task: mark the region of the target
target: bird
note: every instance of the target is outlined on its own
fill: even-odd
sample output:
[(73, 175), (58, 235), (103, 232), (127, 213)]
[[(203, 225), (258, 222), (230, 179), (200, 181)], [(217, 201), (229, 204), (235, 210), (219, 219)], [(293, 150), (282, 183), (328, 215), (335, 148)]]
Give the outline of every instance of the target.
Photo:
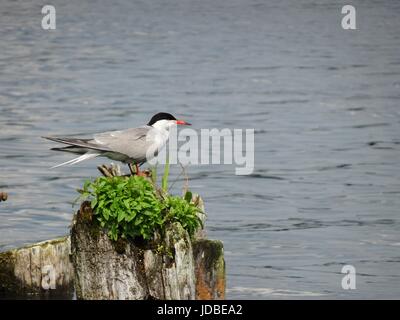
[[(119, 161), (128, 165), (131, 174), (141, 175), (139, 167), (146, 162), (155, 157), (168, 141), (171, 127), (178, 125), (192, 125), (184, 120), (177, 120), (172, 114), (164, 112), (159, 112), (153, 116), (147, 124), (139, 127), (122, 130), (104, 132), (95, 134), (89, 139), (83, 138), (44, 136), (42, 138), (67, 145), (68, 146), (52, 148), (51, 150), (66, 152), (81, 155), (78, 157), (52, 167), (55, 168), (67, 165), (72, 165), (101, 156), (106, 157), (112, 160)], [(135, 171), (132, 169), (135, 165)]]

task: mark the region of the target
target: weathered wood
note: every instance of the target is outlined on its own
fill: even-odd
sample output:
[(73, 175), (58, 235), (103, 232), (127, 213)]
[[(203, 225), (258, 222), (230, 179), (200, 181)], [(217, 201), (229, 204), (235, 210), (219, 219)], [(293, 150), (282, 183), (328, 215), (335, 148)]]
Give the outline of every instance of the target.
[[(77, 274), (84, 279), (75, 278), (77, 297), (83, 299), (193, 299), (199, 300), (210, 299), (225, 299), (225, 268), (222, 242), (214, 240), (200, 239), (189, 242), (185, 236), (178, 240), (185, 232), (178, 223), (167, 230), (167, 243), (172, 246), (159, 249), (144, 249), (125, 242), (114, 244), (110, 242), (106, 233), (98, 234), (97, 243), (102, 249), (107, 248), (103, 253), (97, 254), (93, 252), (80, 250), (75, 257), (79, 264), (79, 259), (91, 260), (92, 264), (88, 269), (85, 263)], [(74, 291), (74, 273), (73, 266), (70, 260), (70, 237), (65, 237), (40, 243), (31, 246), (0, 253), (0, 298), (51, 298), (72, 299)], [(41, 286), (43, 281), (48, 284), (48, 269), (43, 267), (51, 265), (56, 271), (56, 289), (45, 289)], [(96, 235), (93, 230), (87, 225), (82, 227), (80, 236), (91, 237)], [(107, 279), (103, 278), (103, 282), (98, 282), (98, 277), (104, 269), (108, 271)], [(130, 281), (137, 284), (130, 292), (124, 281)], [(193, 249), (193, 255), (189, 254)], [(111, 255), (112, 259), (108, 260)]]
[(135, 300), (148, 299), (195, 299), (195, 276), (192, 248), (190, 238), (186, 231), (177, 223), (167, 226), (164, 239), (160, 239), (154, 244), (144, 244), (139, 242), (123, 240), (116, 242), (111, 241), (106, 232), (93, 225), (87, 213), (90, 209), (88, 203), (84, 203), (75, 218), (71, 231), (71, 238), (72, 260), (74, 265), (76, 294), (78, 299), (131, 299)]
[(120, 166), (112, 163), (110, 166), (104, 165), (104, 164), (100, 166), (97, 167), (99, 171), (103, 174), (103, 176), (107, 177), (122, 176), (122, 172)]
[[(225, 265), (223, 255), (223, 247), (222, 242), (204, 239), (204, 231), (198, 230), (197, 235), (200, 236), (193, 241), (179, 223), (167, 225), (162, 239), (159, 234), (155, 241), (146, 244), (139, 242), (125, 240), (116, 242), (111, 241), (105, 232), (92, 223), (92, 213), (89, 202), (84, 202), (74, 219), (71, 234), (72, 255), (75, 271), (75, 284), (78, 299), (172, 299), (176, 300), (189, 299), (225, 299)], [(200, 197), (194, 195), (194, 200), (204, 213), (204, 205)], [(205, 214), (201, 212), (201, 218), (204, 224)]]
[(192, 199), (193, 203), (195, 203), (200, 210), (201, 211), (196, 213), (197, 216), (201, 222), (201, 226), (197, 229), (194, 235), (195, 240), (196, 239), (204, 239), (206, 238), (206, 234), (204, 226), (205, 226), (206, 217), (204, 203), (202, 198), (197, 194), (193, 194)]
[[(104, 165), (98, 166), (97, 168), (103, 176), (108, 177), (114, 177), (118, 176), (129, 177), (133, 175), (131, 174), (127, 174), (123, 175), (122, 172), (121, 167), (118, 165), (112, 163), (110, 166)], [(147, 170), (141, 171), (141, 173), (142, 176), (150, 178), (151, 176), (151, 171)]]
[(8, 194), (5, 192), (0, 192), (0, 202), (2, 201), (6, 201), (8, 198)]
[(179, 300), (191, 300), (195, 299), (195, 275), (191, 244), (190, 239), (186, 231), (182, 228), (180, 224), (176, 223), (167, 227), (164, 241), (165, 245), (161, 250), (148, 249), (144, 251), (144, 267), (149, 293), (149, 297), (156, 299)]
[(72, 258), (75, 274), (75, 283), (76, 295), (78, 299), (146, 299), (148, 295), (145, 280), (141, 271), (142, 257), (142, 253), (140, 249), (128, 243), (123, 243), (118, 246), (110, 240), (106, 232), (102, 231), (92, 224), (90, 216), (90, 205), (83, 203), (80, 209), (74, 219), (71, 231), (71, 244)]
[(73, 268), (70, 259), (70, 245), (69, 236), (57, 239), (43, 242), (21, 248), (0, 253), (0, 298), (53, 298), (72, 299), (74, 290), (73, 283)]
[(195, 264), (196, 290), (196, 300), (220, 300), (225, 299), (225, 289), (226, 285), (225, 280), (225, 264), (223, 252), (223, 245), (221, 241), (216, 240), (198, 239), (193, 242), (193, 252)]
[[(84, 202), (72, 221), (71, 236), (35, 244), (27, 247), (0, 253), (0, 298), (53, 298), (72, 299), (75, 290), (77, 299), (225, 299), (225, 265), (223, 255), (223, 244), (219, 241), (207, 240), (201, 227), (196, 233), (195, 240), (191, 239), (179, 223), (167, 225), (163, 236), (157, 235), (155, 240), (149, 242), (139, 241), (111, 241), (106, 232), (100, 229), (93, 221), (93, 214), (89, 202)], [(198, 215), (204, 223), (205, 219), (204, 206), (200, 197), (193, 195), (193, 201), (204, 211)]]

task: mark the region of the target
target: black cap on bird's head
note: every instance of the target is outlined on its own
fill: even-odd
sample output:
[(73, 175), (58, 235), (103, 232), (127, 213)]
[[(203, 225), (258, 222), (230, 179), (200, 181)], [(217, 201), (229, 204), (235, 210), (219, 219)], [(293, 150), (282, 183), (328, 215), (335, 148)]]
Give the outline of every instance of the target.
[(182, 120), (177, 120), (172, 114), (163, 112), (161, 112), (156, 114), (151, 118), (151, 119), (148, 124), (150, 126), (154, 125), (157, 122), (161, 120), (170, 120), (175, 121), (176, 124), (183, 125), (190, 125), (190, 123), (188, 123)]

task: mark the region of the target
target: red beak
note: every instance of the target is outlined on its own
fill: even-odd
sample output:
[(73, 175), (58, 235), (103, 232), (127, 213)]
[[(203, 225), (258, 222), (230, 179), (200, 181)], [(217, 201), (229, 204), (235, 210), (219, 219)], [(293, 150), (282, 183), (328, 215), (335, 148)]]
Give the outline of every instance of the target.
[(191, 124), (182, 120), (176, 120), (176, 124), (179, 125), (191, 125)]

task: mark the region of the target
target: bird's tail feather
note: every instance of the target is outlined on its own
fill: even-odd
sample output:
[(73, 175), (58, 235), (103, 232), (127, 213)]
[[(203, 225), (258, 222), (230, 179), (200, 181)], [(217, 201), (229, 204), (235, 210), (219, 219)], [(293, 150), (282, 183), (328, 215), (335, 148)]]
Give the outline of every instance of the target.
[(58, 147), (52, 148), (49, 150), (60, 151), (67, 152), (81, 155), (91, 151), (90, 149), (80, 147), (72, 146), (67, 146), (65, 147)]
[(94, 153), (87, 153), (78, 157), (60, 164), (52, 167), (50, 168), (52, 169), (66, 165), (73, 165), (82, 161), (94, 158), (98, 156), (100, 154)]

